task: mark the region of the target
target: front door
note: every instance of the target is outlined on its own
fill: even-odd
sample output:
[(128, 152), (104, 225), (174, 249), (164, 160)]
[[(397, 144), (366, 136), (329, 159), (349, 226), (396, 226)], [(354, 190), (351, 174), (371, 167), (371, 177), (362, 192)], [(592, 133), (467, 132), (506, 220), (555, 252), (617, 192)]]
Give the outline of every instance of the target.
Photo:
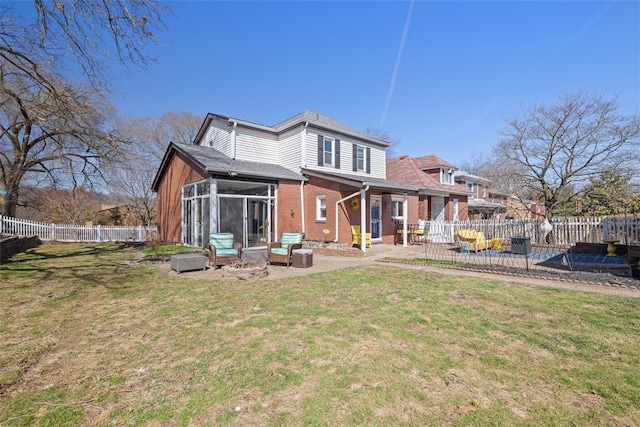
[(372, 240), (382, 238), (382, 220), (381, 216), (382, 210), (381, 208), (382, 204), (382, 198), (379, 196), (371, 196), (370, 201), (370, 227)]

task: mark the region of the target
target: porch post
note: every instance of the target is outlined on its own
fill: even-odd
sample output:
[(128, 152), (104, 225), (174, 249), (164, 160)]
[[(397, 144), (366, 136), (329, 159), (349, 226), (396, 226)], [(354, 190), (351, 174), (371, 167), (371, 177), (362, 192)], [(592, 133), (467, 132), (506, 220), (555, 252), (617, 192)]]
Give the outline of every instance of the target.
[(408, 212), (408, 202), (407, 193), (403, 193), (403, 247), (407, 247), (408, 242), (408, 238), (407, 234), (408, 230), (407, 222)]

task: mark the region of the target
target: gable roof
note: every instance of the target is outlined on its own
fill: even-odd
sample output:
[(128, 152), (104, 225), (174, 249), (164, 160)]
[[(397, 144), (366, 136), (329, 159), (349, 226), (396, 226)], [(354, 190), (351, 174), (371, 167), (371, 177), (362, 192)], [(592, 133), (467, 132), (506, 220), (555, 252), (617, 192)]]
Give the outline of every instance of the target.
[(442, 159), (435, 155), (431, 154), (432, 155), (428, 155), (414, 158), (415, 162), (421, 170), (440, 168), (446, 168), (455, 170), (459, 169), (456, 166)]
[(294, 127), (305, 124), (319, 129), (351, 137), (357, 139), (365, 141), (371, 144), (386, 148), (391, 144), (388, 141), (372, 136), (364, 132), (351, 127), (328, 116), (309, 110), (303, 112), (291, 117), (272, 126), (256, 123), (244, 120), (216, 114), (208, 113), (195, 138), (194, 143), (198, 144), (205, 135), (209, 126), (214, 119), (244, 127), (263, 131), (278, 135)]
[(176, 152), (182, 153), (196, 163), (204, 173), (227, 175), (237, 177), (245, 177), (271, 179), (277, 180), (282, 179), (294, 180), (298, 181), (307, 179), (303, 176), (279, 165), (264, 163), (247, 161), (235, 160), (212, 148), (189, 144), (176, 143), (172, 142), (168, 147), (159, 169), (153, 182), (152, 189), (155, 191), (172, 155)]
[[(469, 195), (470, 193), (465, 187), (457, 183), (450, 185), (442, 184), (431, 175), (425, 173), (418, 161), (419, 158), (415, 158), (405, 155), (387, 160), (386, 174), (388, 178), (398, 182), (403, 182), (413, 184), (420, 187), (422, 193), (435, 193), (438, 195), (445, 194), (443, 195), (454, 194)], [(424, 156), (421, 158), (432, 157), (439, 160), (437, 161), (441, 166), (448, 163), (434, 156)], [(432, 169), (430, 167), (425, 169)]]

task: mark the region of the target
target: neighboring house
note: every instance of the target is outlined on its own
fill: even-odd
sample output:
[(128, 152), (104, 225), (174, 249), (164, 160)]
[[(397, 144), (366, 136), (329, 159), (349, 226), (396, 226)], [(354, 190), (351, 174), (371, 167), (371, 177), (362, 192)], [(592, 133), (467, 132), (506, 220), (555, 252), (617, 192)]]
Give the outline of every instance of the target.
[(490, 193), (490, 186), (491, 182), (489, 179), (460, 170), (454, 171), (454, 180), (463, 185), (472, 194), (468, 197), (467, 210), (467, 219), (504, 219), (508, 207), (506, 202), (507, 198), (503, 198), (496, 193)]
[(147, 220), (148, 214), (141, 208), (129, 205), (115, 206), (108, 206), (102, 205), (101, 210), (98, 211), (94, 217), (93, 224), (97, 225), (118, 226), (130, 226), (147, 225), (156, 221), (154, 218)]
[(306, 111), (272, 126), (263, 125), (225, 116), (208, 113), (192, 144), (170, 143), (151, 188), (158, 193), (157, 214), (158, 230), (162, 239), (201, 247), (205, 246), (211, 232), (231, 232), (246, 248), (263, 247), (270, 241), (277, 241), (283, 232), (304, 232), (306, 240), (331, 241), (350, 244), (352, 240), (350, 225), (360, 225), (363, 233), (372, 233), (372, 242), (394, 243), (395, 228), (391, 213), (392, 195), (400, 195), (406, 199), (412, 194), (417, 194), (418, 187), (408, 183), (399, 183), (387, 180), (385, 159), (388, 142), (359, 131), (326, 116), (310, 111)]
[(464, 184), (455, 180), (454, 175), (457, 168), (453, 165), (434, 155), (421, 156), (416, 158), (406, 155), (387, 160), (387, 177), (392, 180), (412, 184), (419, 187), (418, 194), (409, 201), (409, 222), (413, 222), (420, 218), (432, 221), (454, 221), (467, 219), (467, 204), (472, 192), (468, 190)]

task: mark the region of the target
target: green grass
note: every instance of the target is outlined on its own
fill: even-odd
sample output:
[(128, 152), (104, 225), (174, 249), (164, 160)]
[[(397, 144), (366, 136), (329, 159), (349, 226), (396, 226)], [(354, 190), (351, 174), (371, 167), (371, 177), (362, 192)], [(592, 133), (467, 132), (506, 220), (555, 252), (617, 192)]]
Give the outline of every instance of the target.
[(129, 247), (114, 245), (46, 245), (17, 256), (0, 267), (0, 426), (99, 425), (310, 425), (422, 426), (427, 425), (640, 425), (640, 299), (526, 286), (489, 280), (430, 273), (384, 264), (279, 280), (234, 281), (196, 280), (163, 271), (151, 263), (127, 263), (136, 253)]
[(174, 244), (163, 244), (154, 248), (152, 247), (147, 247), (141, 248), (141, 252), (148, 256), (169, 255), (185, 252), (189, 252), (193, 251), (193, 248), (187, 246)]

